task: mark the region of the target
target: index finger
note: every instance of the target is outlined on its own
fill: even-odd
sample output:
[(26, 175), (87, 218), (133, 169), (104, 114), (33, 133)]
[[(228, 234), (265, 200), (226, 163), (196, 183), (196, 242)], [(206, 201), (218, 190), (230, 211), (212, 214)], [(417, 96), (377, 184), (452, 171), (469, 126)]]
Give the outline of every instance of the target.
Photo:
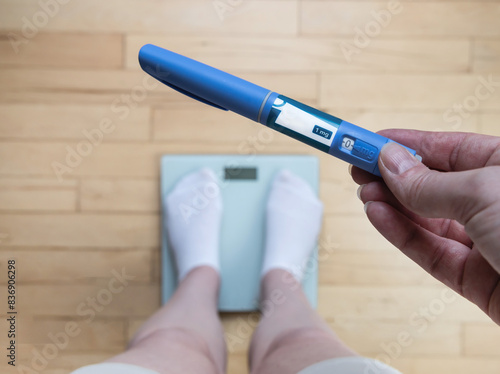
[(446, 171), (461, 171), (480, 168), (485, 166), (494, 165), (500, 165), (500, 138), (491, 136), (469, 133), (447, 132), (433, 132), (413, 130), (396, 129), (380, 130), (380, 134), (415, 150), (423, 159), (423, 163), (431, 168)]

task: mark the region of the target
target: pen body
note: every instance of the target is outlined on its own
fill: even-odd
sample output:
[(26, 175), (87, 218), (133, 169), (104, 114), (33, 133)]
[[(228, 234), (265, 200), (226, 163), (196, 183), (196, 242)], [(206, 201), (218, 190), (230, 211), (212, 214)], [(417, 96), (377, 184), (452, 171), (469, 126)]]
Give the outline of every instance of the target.
[[(153, 45), (148, 44), (142, 47), (139, 53), (139, 62), (144, 71), (170, 87), (197, 100), (220, 109), (229, 110), (265, 125), (374, 174), (380, 176), (378, 165), (378, 156), (384, 144), (391, 141), (384, 137), (269, 90), (200, 62)], [(407, 148), (414, 156), (416, 151)]]

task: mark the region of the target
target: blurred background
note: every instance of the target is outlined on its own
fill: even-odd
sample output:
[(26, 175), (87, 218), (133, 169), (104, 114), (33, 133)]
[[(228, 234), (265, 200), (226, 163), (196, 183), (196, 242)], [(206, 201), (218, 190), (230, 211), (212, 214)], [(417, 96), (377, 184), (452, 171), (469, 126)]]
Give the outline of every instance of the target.
[[(372, 130), (394, 127), (439, 131), (471, 131), (500, 136), (500, 2), (496, 1), (175, 0), (0, 0), (0, 345), (3, 353), (7, 347), (7, 258), (17, 259), (17, 363), (37, 373), (62, 374), (83, 365), (99, 362), (122, 351), (138, 326), (160, 306), (160, 262), (159, 160), (162, 154), (314, 154), (321, 159), (321, 196), (326, 208), (321, 242), (319, 312), (350, 346), (364, 355), (376, 357), (409, 374), (500, 372), (500, 330), (478, 308), (448, 291), (390, 245), (368, 223), (345, 163), (276, 133), (270, 137), (261, 126), (239, 116), (202, 105), (146, 78), (136, 60), (141, 45), (151, 43), (200, 60)], [(256, 314), (223, 315), (229, 349), (229, 373), (246, 373), (246, 353)], [(1, 373), (18, 373), (1, 356)], [(124, 285), (119, 292), (109, 292), (112, 278)]]

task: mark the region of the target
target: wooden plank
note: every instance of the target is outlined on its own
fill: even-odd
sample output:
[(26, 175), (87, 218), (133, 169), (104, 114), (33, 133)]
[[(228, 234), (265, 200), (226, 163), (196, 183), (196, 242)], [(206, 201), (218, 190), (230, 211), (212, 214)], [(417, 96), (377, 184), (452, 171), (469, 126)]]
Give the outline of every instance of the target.
[[(120, 293), (112, 293), (112, 298), (106, 298), (109, 293), (109, 281), (105, 281), (90, 285), (23, 285), (23, 297), (18, 299), (18, 308), (27, 316), (51, 316), (81, 318), (85, 321), (92, 318), (117, 317), (148, 317), (159, 308), (160, 297), (158, 285), (124, 285)], [(115, 282), (112, 286), (117, 291), (119, 284)], [(110, 276), (109, 280), (118, 279)]]
[[(121, 144), (101, 144), (97, 147), (88, 147), (89, 142), (47, 143), (18, 143), (12, 141), (2, 144), (0, 153), (9, 157), (0, 157), (4, 162), (0, 168), (2, 174), (27, 175), (48, 175), (60, 181), (51, 165), (58, 162), (62, 165), (70, 165), (71, 171), (62, 174), (63, 179), (75, 175), (112, 176), (151, 176), (157, 174), (158, 160), (163, 152), (167, 153), (168, 146), (163, 147), (144, 145), (130, 144), (126, 147)], [(83, 154), (76, 151), (78, 144), (84, 144), (88, 148), (82, 148)], [(81, 155), (89, 154), (85, 158), (77, 155)]]
[[(103, 350), (105, 351), (123, 349), (126, 343), (124, 332), (125, 330), (125, 324), (124, 320), (115, 319), (103, 320), (95, 319), (90, 323), (80, 320), (68, 319), (64, 320), (60, 320), (49, 318), (32, 318), (28, 317), (23, 319), (18, 338), (24, 344), (41, 345), (52, 344), (55, 338), (60, 345), (67, 345), (64, 351), (71, 352), (78, 352)], [(68, 330), (73, 336), (67, 335)]]
[[(381, 110), (391, 111), (398, 110), (442, 110), (444, 117), (449, 110), (444, 122), (454, 123), (453, 116), (459, 115), (464, 118), (478, 110), (496, 110), (500, 105), (500, 75), (478, 75), (444, 74), (440, 75), (424, 74), (407, 75), (401, 74), (345, 74), (341, 75), (326, 73), (321, 76), (321, 88), (320, 107), (338, 107), (346, 109)], [(464, 114), (454, 109), (454, 105), (462, 105)]]
[(205, 142), (195, 143), (187, 141), (183, 142), (170, 142), (149, 144), (127, 143), (103, 143), (96, 146), (89, 146), (89, 141), (57, 142), (0, 142), (0, 175), (19, 176), (47, 176), (52, 177), (56, 180), (63, 180), (77, 176), (108, 177), (159, 177), (159, 162), (162, 154), (227, 154), (248, 155), (250, 160), (254, 154), (314, 154), (321, 157), (327, 157), (341, 165), (341, 170), (346, 173), (347, 165), (300, 142), (294, 141), (292, 146), (283, 146), (276, 142), (268, 144), (263, 151), (256, 148), (243, 136), (240, 142), (226, 142), (222, 138), (219, 143), (209, 143)]
[(380, 1), (303, 1), (301, 11), (300, 26), (301, 34), (310, 36), (327, 35), (331, 36), (346, 35), (355, 36), (358, 29), (372, 38), (394, 36), (402, 37), (419, 36), (499, 36), (500, 30), (497, 26), (496, 21), (500, 15), (500, 10), (495, 2), (482, 1), (416, 2), (403, 2), (391, 3)]
[(162, 275), (161, 253), (160, 249), (158, 248), (159, 249), (154, 249), (152, 252), (152, 261), (151, 272), (150, 276), (153, 283), (161, 283)]
[[(330, 155), (319, 151), (316, 151), (310, 154), (312, 154), (319, 158), (320, 166), (320, 181), (333, 181), (341, 184), (342, 188), (347, 191), (352, 191), (358, 187), (353, 181), (349, 173), (349, 164)], [(354, 211), (350, 213), (357, 214)]]
[[(84, 249), (74, 250), (62, 250), (26, 249), (14, 251), (8, 250), (0, 251), (0, 262), (5, 264), (7, 259), (15, 258), (18, 265), (17, 278), (17, 283), (56, 283), (60, 284), (77, 283), (93, 283), (98, 279), (109, 279), (113, 275), (112, 271), (124, 268), (135, 277), (133, 283), (151, 282), (151, 271), (152, 255), (151, 250), (93, 250)], [(5, 279), (0, 279), (0, 284), (5, 284), (7, 280), (6, 276)]]
[(384, 357), (392, 360), (397, 357), (405, 358), (419, 356), (459, 356), (461, 347), (460, 342), (461, 329), (459, 323), (441, 323), (431, 324), (424, 332), (420, 332), (416, 329), (396, 322), (367, 321), (367, 322), (354, 321), (346, 323), (330, 323), (330, 325), (344, 343), (362, 355), (376, 357), (384, 361)]
[[(48, 369), (44, 370), (44, 374), (66, 374), (68, 373), (68, 369), (56, 369), (50, 370), (52, 369), (46, 370)], [(6, 374), (8, 374), (7, 372)], [(75, 368), (76, 370), (76, 367)]]
[(65, 368), (65, 373), (67, 374), (68, 371), (75, 370), (80, 367), (87, 365), (95, 364), (100, 363), (122, 352), (124, 349), (119, 349), (114, 351), (113, 350), (93, 352), (62, 352), (54, 361), (53, 366)]
[(480, 367), (481, 373), (484, 374), (497, 374), (500, 366), (500, 359), (488, 359), (484, 358), (478, 359), (454, 358), (422, 358), (414, 361), (414, 374), (427, 374), (431, 372), (438, 373), (448, 372), (456, 374), (468, 374)]
[[(174, 103), (193, 103), (193, 99), (186, 97), (156, 81), (141, 70), (67, 70), (45, 69), (17, 69), (12, 68), (0, 70), (0, 102), (7, 103), (45, 103), (74, 105), (75, 103), (104, 104), (110, 107), (114, 104), (122, 106), (122, 102), (129, 103), (123, 99), (123, 94), (130, 95), (135, 91), (146, 89), (147, 96), (133, 102), (134, 106), (154, 105), (159, 106), (170, 106)], [(290, 72), (286, 73), (252, 72), (239, 70), (233, 72), (242, 78), (310, 104), (316, 103), (318, 92), (318, 79), (315, 73), (301, 73)], [(198, 103), (198, 108), (203, 105)]]
[(112, 113), (112, 118), (123, 120), (128, 113), (140, 106), (150, 105), (154, 102), (161, 103), (170, 98), (179, 100), (181, 98), (187, 101), (185, 97), (163, 87), (163, 85), (142, 71), (108, 70), (72, 70), (42, 69), (0, 69), (0, 103), (16, 103), (41, 104), (45, 103), (59, 105), (63, 104), (69, 107), (73, 106), (77, 103), (92, 104), (99, 106), (106, 106)]
[(80, 246), (113, 247), (129, 248), (134, 247), (158, 247), (160, 236), (158, 231), (160, 219), (156, 214), (113, 215), (91, 214), (39, 214), (35, 215), (25, 214), (0, 214), (0, 231), (8, 235), (2, 244), (13, 246), (71, 246), (76, 247)]
[(170, 107), (154, 111), (153, 122), (154, 126), (153, 135), (155, 140), (174, 142), (184, 142), (188, 139), (194, 143), (218, 143), (223, 141), (235, 145), (235, 154), (249, 152), (250, 148), (263, 154), (268, 147), (279, 146), (292, 147), (296, 144), (296, 140), (278, 133), (262, 125), (234, 113), (217, 110), (207, 106), (194, 105), (190, 105)]
[(471, 322), (487, 322), (491, 319), (475, 305), (459, 296), (453, 297), (453, 293), (444, 286), (435, 287), (421, 286), (402, 287), (398, 286), (389, 287), (363, 287), (333, 286), (319, 285), (319, 300), (318, 311), (326, 320), (342, 323), (349, 321), (375, 320), (380, 321), (392, 321), (397, 320), (402, 323), (402, 327), (425, 331), (434, 323)]
[[(54, 91), (68, 94), (75, 91), (86, 92), (93, 92), (124, 93), (139, 85), (144, 85), (143, 79), (148, 75), (142, 71), (136, 70), (113, 70), (109, 69), (103, 70), (75, 69), (23, 68), (5, 68), (0, 71), (0, 91), (47, 91), (47, 93)], [(154, 90), (153, 85), (154, 80), (152, 78), (146, 82), (146, 86)], [(156, 87), (162, 87), (159, 83)]]
[[(40, 33), (32, 38), (25, 38), (20, 31), (0, 32), (0, 67), (32, 67), (69, 68), (104, 69), (114, 69), (122, 67), (122, 36), (118, 34), (65, 33)], [(6, 14), (5, 10), (2, 14)]]
[(395, 285), (403, 286), (426, 285), (440, 285), (440, 282), (436, 280), (395, 248), (392, 252), (386, 251), (366, 251), (344, 250), (337, 249), (333, 251), (327, 257), (326, 255), (319, 260), (319, 283), (323, 285), (362, 286), (384, 286), (391, 287)]
[(225, 3), (221, 10), (219, 3), (196, 0), (187, 2), (180, 0), (169, 1), (168, 5), (154, 0), (130, 0), (125, 8), (120, 0), (110, 0), (103, 6), (102, 2), (91, 0), (84, 2), (67, 2), (51, 15), (46, 22), (36, 21), (37, 14), (44, 11), (40, 9), (38, 2), (33, 0), (6, 0), (3, 6), (5, 10), (0, 17), (1, 29), (19, 29), (23, 27), (24, 17), (33, 22), (37, 28), (46, 31), (78, 31), (140, 33), (164, 33), (182, 35), (217, 34), (282, 35), (293, 35), (297, 33), (298, 25), (298, 1), (262, 1), (235, 3)]
[(128, 320), (127, 329), (127, 340), (129, 343), (141, 326), (145, 323), (147, 319), (143, 318), (139, 319), (130, 319)]
[[(479, 131), (479, 112), (474, 112), (466, 117), (460, 118), (460, 121), (450, 120), (444, 115), (444, 111), (437, 110), (435, 111), (419, 111), (415, 110), (389, 111), (355, 111), (343, 108), (337, 109), (333, 107), (327, 107), (328, 112), (345, 120), (375, 132), (384, 129), (393, 128), (416, 129), (424, 131), (458, 131), (475, 132)], [(393, 110), (398, 110), (398, 108), (393, 108)]]
[(82, 211), (117, 212), (145, 212), (160, 213), (160, 200), (159, 181), (155, 179), (84, 179), (82, 181), (80, 197), (80, 206)]
[(398, 357), (389, 361), (390, 365), (398, 370), (402, 373), (409, 374), (423, 374), (448, 372), (448, 371), (459, 374), (466, 374), (480, 367), (482, 372), (489, 374), (497, 374), (500, 366), (500, 360), (486, 358), (482, 359), (468, 358), (453, 355), (444, 357), (435, 357), (429, 356)]
[(342, 215), (334, 214), (325, 214), (322, 233), (322, 239), (326, 241), (329, 237), (329, 241), (333, 247), (343, 250), (378, 251), (394, 251), (395, 249), (371, 224), (365, 216), (361, 203), (359, 203), (359, 214)]
[(0, 210), (7, 211), (75, 211), (77, 204), (77, 181), (69, 179), (60, 183), (51, 178), (8, 178), (2, 177), (0, 180)]
[(66, 374), (68, 371), (75, 370), (83, 366), (100, 363), (123, 352), (123, 348), (115, 351), (97, 352), (88, 352), (90, 353), (82, 352), (75, 353), (69, 352), (65, 352), (61, 354), (54, 366), (65, 367), (66, 369)]
[(15, 139), (75, 139), (79, 140), (84, 139), (107, 140), (136, 140), (141, 141), (148, 140), (150, 131), (149, 124), (150, 108), (131, 108), (125, 113), (120, 113), (120, 118), (113, 130), (106, 133), (96, 131), (100, 126), (101, 120), (115, 115), (110, 105), (67, 105), (1, 104), (0, 109), (4, 118), (0, 132), (0, 138)]
[(496, 73), (500, 72), (500, 41), (497, 39), (479, 39), (473, 41), (473, 54), (472, 69), (474, 72), (478, 72), (487, 74)]
[(479, 117), (481, 133), (496, 136), (500, 136), (500, 113), (481, 113)]
[(500, 330), (496, 324), (492, 322), (488, 323), (468, 323), (464, 324), (464, 332), (463, 337), (464, 343), (464, 356), (481, 356), (493, 358), (497, 358), (500, 357), (500, 347), (498, 343), (500, 340)]
[[(117, 354), (123, 350), (107, 350), (105, 351), (101, 349), (100, 351), (92, 352), (69, 352), (64, 350), (60, 351), (58, 355), (51, 360), (47, 360), (47, 368), (43, 370), (43, 373), (52, 374), (67, 374), (73, 370), (83, 366), (99, 363)], [(41, 353), (45, 346), (45, 345), (22, 344), (20, 351), (20, 358), (17, 366), (12, 373), (19, 373), (18, 369), (23, 365), (29, 368), (35, 367), (39, 367), (34, 360)]]
[[(294, 140), (289, 146), (283, 146), (276, 142), (271, 143), (264, 148), (257, 149), (248, 139), (243, 138), (240, 142), (230, 144), (190, 143), (190, 142), (141, 145), (136, 143), (116, 144), (101, 144), (86, 157), (77, 158), (74, 152), (80, 141), (69, 144), (48, 142), (43, 143), (23, 142), (0, 142), (0, 175), (17, 176), (46, 176), (57, 181), (71, 179), (75, 176), (98, 177), (121, 177), (158, 178), (160, 169), (159, 160), (163, 154), (227, 154), (248, 155), (250, 161), (254, 154), (311, 154), (320, 158), (321, 178), (335, 180), (347, 184), (353, 183), (348, 174), (348, 164), (333, 157)], [(59, 171), (60, 165), (54, 169), (54, 163), (68, 166), (70, 171)], [(276, 138), (281, 137), (285, 139), (285, 135), (277, 134)], [(191, 147), (196, 144), (196, 151)], [(257, 131), (254, 136), (258, 135)]]
[(260, 320), (260, 313), (256, 312), (250, 313), (224, 313), (221, 318), (224, 329), (226, 343), (228, 352), (231, 354), (245, 354), (249, 349), (251, 340), (256, 327)]
[(343, 53), (344, 46), (352, 41), (348, 38), (317, 38), (297, 37), (265, 38), (217, 37), (168, 37), (164, 35), (131, 35), (126, 38), (127, 50), (126, 67), (139, 69), (137, 54), (142, 46), (148, 43), (160, 46), (218, 68), (229, 72), (238, 70), (272, 72), (281, 73), (291, 71), (366, 71), (373, 72), (380, 71), (455, 72), (466, 72), (469, 68), (470, 42), (464, 39), (451, 40), (447, 39), (434, 40), (424, 39), (401, 40), (397, 39), (376, 39), (361, 53), (352, 55)]
[(235, 373), (246, 374), (249, 372), (248, 369), (248, 358), (247, 354), (243, 353), (244, 354), (230, 354), (228, 357), (227, 368), (227, 372), (230, 373)]
[[(85, 91), (70, 91), (64, 92), (52, 91), (16, 91), (9, 92), (0, 91), (0, 102), (7, 103), (22, 103), (31, 104), (36, 103), (54, 105), (65, 104), (63, 105), (85, 104), (102, 105), (104, 102), (110, 108), (117, 104), (116, 110), (122, 110), (121, 113), (128, 112), (127, 108), (134, 109), (126, 103), (131, 90), (122, 94), (118, 93)], [(134, 107), (153, 106), (163, 106), (167, 101), (187, 102), (191, 100), (186, 96), (171, 92), (166, 95), (160, 94), (148, 93), (145, 100), (137, 103), (130, 101)], [(113, 112), (112, 119), (119, 118), (117, 114)]]
[(363, 206), (362, 202), (358, 199), (357, 194), (358, 185), (348, 178), (346, 178), (342, 181), (324, 181), (320, 182), (320, 198), (324, 205), (324, 213), (330, 215), (352, 215), (356, 214), (360, 216), (364, 216)]

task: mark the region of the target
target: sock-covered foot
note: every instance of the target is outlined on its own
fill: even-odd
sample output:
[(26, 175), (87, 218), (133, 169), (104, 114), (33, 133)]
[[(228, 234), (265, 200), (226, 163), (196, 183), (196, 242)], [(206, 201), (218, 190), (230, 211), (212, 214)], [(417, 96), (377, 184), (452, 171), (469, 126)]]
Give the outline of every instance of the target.
[(219, 244), (220, 224), (222, 212), (222, 202), (219, 185), (213, 172), (208, 167), (188, 175), (179, 181), (172, 192), (167, 196), (165, 204), (166, 224), (168, 235), (176, 260), (179, 281), (183, 279), (188, 272), (197, 266), (208, 265), (219, 271)]
[(321, 226), (323, 205), (309, 185), (302, 179), (286, 170), (282, 170), (273, 181), (267, 205), (266, 240), (263, 265), (261, 274), (262, 278), (271, 269), (280, 268), (289, 271), (298, 281), (302, 279), (306, 263), (317, 241)]

